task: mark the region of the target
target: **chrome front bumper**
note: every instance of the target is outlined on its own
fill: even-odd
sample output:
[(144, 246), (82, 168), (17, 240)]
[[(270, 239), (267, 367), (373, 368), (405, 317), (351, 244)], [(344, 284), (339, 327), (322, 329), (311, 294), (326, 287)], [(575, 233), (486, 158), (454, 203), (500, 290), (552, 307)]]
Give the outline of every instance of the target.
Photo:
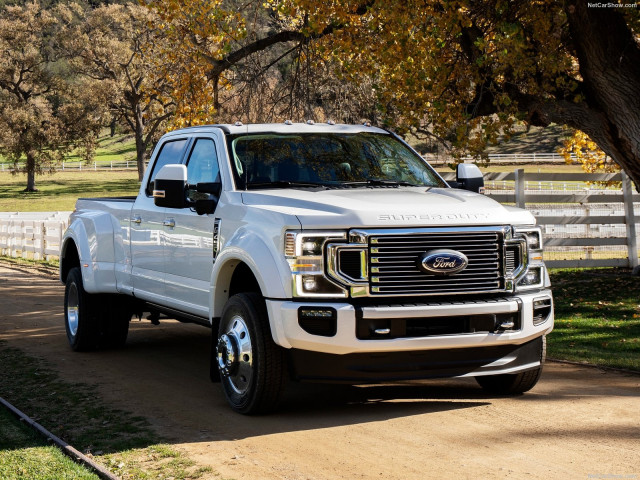
[[(432, 302), (420, 304), (383, 305), (358, 307), (345, 302), (298, 302), (287, 300), (266, 300), (273, 338), (276, 343), (284, 348), (338, 355), (383, 352), (403, 352), (500, 346), (505, 345), (521, 345), (549, 333), (554, 327), (553, 309), (544, 322), (534, 326), (533, 300), (552, 299), (551, 290), (541, 290), (524, 294), (519, 294), (504, 298), (472, 301), (466, 300), (447, 302)], [(357, 319), (358, 315), (365, 319), (388, 318), (422, 318), (488, 314), (502, 314), (519, 312), (519, 325), (517, 329), (492, 333), (486, 332), (434, 335), (418, 337), (360, 339), (357, 335)], [(311, 307), (335, 309), (337, 317), (335, 335), (330, 336), (312, 335), (299, 326), (298, 309)]]

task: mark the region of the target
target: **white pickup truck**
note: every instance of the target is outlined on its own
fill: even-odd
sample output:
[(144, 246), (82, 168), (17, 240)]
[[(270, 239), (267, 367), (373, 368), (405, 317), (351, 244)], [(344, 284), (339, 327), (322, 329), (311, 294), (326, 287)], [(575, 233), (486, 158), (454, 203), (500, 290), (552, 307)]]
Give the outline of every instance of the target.
[(409, 146), (391, 132), (366, 125), (295, 124), (288, 121), (281, 124), (204, 126), (173, 131), (163, 136), (155, 148), (137, 197), (79, 199), (61, 247), (60, 277), (65, 287), (65, 315), (67, 336), (73, 351), (124, 345), (131, 317), (149, 311), (152, 322), (165, 317), (212, 326), (211, 379), (220, 381), (229, 404), (236, 411), (248, 414), (275, 409), (287, 380), (363, 383), (472, 375), (482, 387), (497, 394), (518, 394), (531, 389), (539, 379), (545, 358), (545, 335), (553, 329), (553, 306), (549, 278), (542, 259), (542, 233), (529, 212), (500, 204), (477, 192), (484, 187), (478, 167), (460, 164), (453, 189)]

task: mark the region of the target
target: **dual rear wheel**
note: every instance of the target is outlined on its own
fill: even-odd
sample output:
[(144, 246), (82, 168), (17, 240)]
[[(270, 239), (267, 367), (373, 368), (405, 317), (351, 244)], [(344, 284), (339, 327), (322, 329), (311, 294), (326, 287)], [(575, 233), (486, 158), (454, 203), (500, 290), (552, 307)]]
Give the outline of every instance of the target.
[(65, 322), (67, 337), (73, 351), (89, 351), (101, 348), (118, 348), (124, 346), (127, 338), (130, 319), (132, 315), (125, 298), (119, 295), (97, 294), (89, 294), (84, 289), (80, 267), (74, 267), (68, 272), (65, 288)]

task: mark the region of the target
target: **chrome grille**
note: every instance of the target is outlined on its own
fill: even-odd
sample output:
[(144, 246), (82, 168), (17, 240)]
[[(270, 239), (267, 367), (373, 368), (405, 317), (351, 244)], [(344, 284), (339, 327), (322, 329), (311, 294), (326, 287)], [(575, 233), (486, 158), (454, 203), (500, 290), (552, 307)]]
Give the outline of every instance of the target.
[[(369, 236), (370, 290), (372, 295), (419, 295), (490, 292), (504, 290), (503, 262), (504, 235), (502, 229), (482, 230), (472, 229), (468, 231), (444, 231), (423, 232), (415, 234), (392, 234)], [(418, 267), (421, 255), (428, 251), (436, 249), (450, 249), (463, 253), (469, 260), (468, 266), (460, 272), (450, 275), (437, 275), (426, 273)]]

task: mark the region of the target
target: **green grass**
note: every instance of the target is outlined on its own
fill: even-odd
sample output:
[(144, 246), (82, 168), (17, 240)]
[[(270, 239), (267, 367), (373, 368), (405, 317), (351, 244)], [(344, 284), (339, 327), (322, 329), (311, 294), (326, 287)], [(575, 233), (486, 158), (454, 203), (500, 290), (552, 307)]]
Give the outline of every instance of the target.
[(62, 211), (73, 210), (77, 199), (81, 197), (96, 196), (126, 196), (137, 195), (139, 187), (136, 171), (71, 171), (57, 172), (53, 174), (36, 176), (36, 184), (37, 192), (24, 192), (26, 184), (26, 174), (13, 175), (7, 172), (0, 172), (0, 211), (14, 211), (18, 212), (41, 211)]
[(630, 275), (627, 270), (612, 269), (568, 269), (551, 271), (551, 279), (553, 285), (556, 321), (555, 328), (548, 338), (548, 353), (550, 357), (565, 360), (585, 362), (602, 366), (635, 370), (640, 371), (640, 277)]
[[(119, 171), (103, 170), (61, 170), (59, 165), (55, 173), (36, 175), (36, 187), (39, 192), (24, 192), (27, 183), (26, 174), (20, 173), (14, 175), (8, 171), (0, 172), (0, 211), (48, 211), (73, 210), (77, 197), (88, 196), (111, 196), (136, 195), (139, 185), (136, 169)], [(117, 135), (113, 137), (104, 134), (99, 139), (94, 159), (98, 164), (114, 161), (135, 161), (136, 157), (134, 138), (130, 135)], [(76, 151), (67, 157), (66, 161), (75, 162), (82, 160)], [(0, 163), (7, 161), (0, 156)]]
[[(6, 342), (0, 341), (0, 363), (3, 373), (0, 377), (0, 391), (5, 399), (53, 433), (123, 478), (145, 479), (150, 478), (198, 479), (212, 470), (199, 467), (182, 453), (171, 446), (163, 443), (167, 441), (155, 433), (146, 419), (109, 405), (98, 396), (96, 386), (85, 383), (72, 383), (64, 381), (42, 360), (30, 356), (18, 349), (8, 347)], [(10, 477), (1, 468), (14, 469), (21, 467), (21, 450), (33, 447), (17, 438), (4, 434), (4, 428), (0, 426), (0, 449), (0, 478), (77, 478), (49, 476), (45, 473)], [(5, 450), (9, 452), (6, 457), (2, 457)], [(34, 464), (34, 471), (41, 467)]]
[[(105, 135), (100, 136), (98, 140), (98, 145), (95, 152), (93, 160), (99, 163), (107, 163), (113, 161), (130, 161), (136, 162), (136, 149), (134, 135), (123, 135), (119, 134), (112, 137)], [(66, 157), (65, 161), (69, 161), (73, 162), (82, 160), (77, 151)]]
[[(123, 161), (136, 162), (136, 152), (135, 141), (133, 135), (128, 135), (118, 134), (112, 137), (108, 134), (108, 130), (104, 130), (98, 139), (97, 146), (91, 163), (96, 162), (99, 164), (114, 161), (122, 162)], [(82, 161), (79, 151), (75, 150), (65, 157), (65, 162), (75, 162)], [(9, 163), (7, 159), (0, 155), (0, 163)]]
[(76, 479), (97, 480), (98, 477), (83, 467), (75, 463), (55, 447), (47, 445), (46, 441), (40, 436), (20, 422), (4, 408), (0, 407), (0, 478), (7, 480), (30, 479), (34, 480), (57, 479)]

